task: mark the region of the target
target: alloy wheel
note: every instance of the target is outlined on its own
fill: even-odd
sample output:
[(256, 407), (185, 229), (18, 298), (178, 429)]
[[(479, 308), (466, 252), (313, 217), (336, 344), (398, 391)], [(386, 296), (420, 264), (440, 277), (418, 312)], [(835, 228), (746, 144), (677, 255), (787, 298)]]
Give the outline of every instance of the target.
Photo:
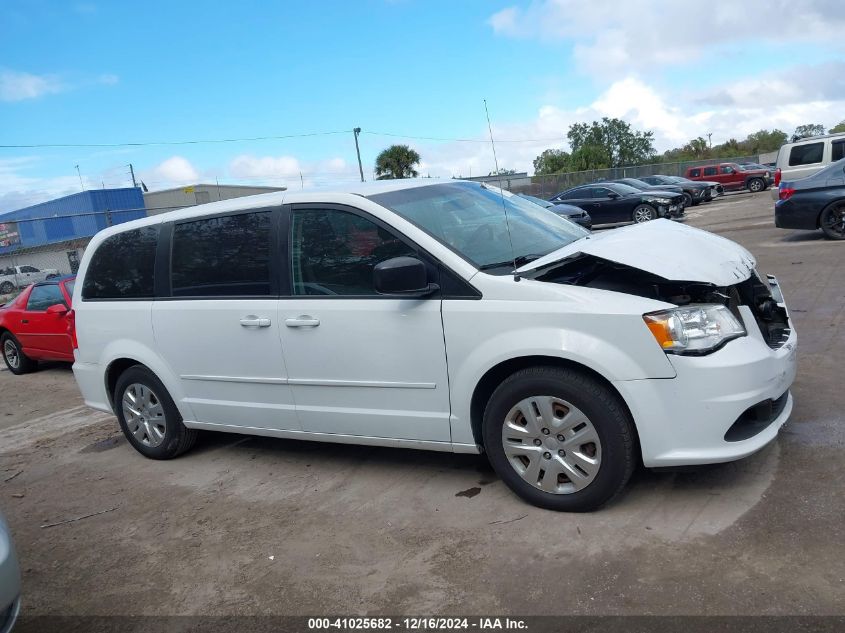
[(583, 412), (565, 400), (551, 396), (532, 396), (517, 403), (508, 413), (502, 428), (502, 445), (508, 462), (524, 481), (543, 491), (554, 494), (570, 494), (581, 490), (593, 482), (601, 467), (602, 452), (601, 443), (595, 427)]
[(749, 182), (749, 187), (750, 191), (755, 193), (761, 191), (763, 188), (763, 184), (760, 180), (756, 179)]
[(823, 215), (821, 227), (826, 234), (837, 239), (845, 239), (845, 204), (830, 210)]
[(122, 408), (127, 427), (137, 441), (152, 448), (158, 446), (163, 442), (166, 431), (166, 420), (162, 403), (156, 394), (146, 385), (139, 383), (131, 383), (124, 392), (122, 403)]
[(6, 360), (10, 366), (15, 369), (18, 369), (20, 365), (20, 353), (15, 343), (11, 340), (6, 340), (4, 344), (4, 355)]
[(641, 205), (636, 207), (634, 211), (634, 223), (640, 223), (647, 222), (653, 218), (653, 210), (649, 207), (645, 205)]

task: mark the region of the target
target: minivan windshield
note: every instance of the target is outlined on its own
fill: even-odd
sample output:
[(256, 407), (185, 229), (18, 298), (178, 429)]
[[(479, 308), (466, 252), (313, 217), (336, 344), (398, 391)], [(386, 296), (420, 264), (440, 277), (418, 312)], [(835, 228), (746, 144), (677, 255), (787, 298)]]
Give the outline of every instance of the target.
[(471, 182), (453, 182), (398, 190), (369, 196), (369, 199), (393, 211), (416, 225), (480, 269), (495, 274), (506, 274), (513, 270), (514, 260), (519, 267), (590, 234), (586, 230), (548, 210), (508, 192), (500, 193), (497, 188)]

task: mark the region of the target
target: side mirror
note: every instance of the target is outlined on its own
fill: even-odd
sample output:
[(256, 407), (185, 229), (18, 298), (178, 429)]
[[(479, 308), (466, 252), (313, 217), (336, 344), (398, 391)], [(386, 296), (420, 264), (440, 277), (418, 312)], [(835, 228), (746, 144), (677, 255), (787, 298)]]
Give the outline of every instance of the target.
[(68, 312), (68, 308), (63, 304), (55, 304), (50, 306), (46, 309), (46, 313), (59, 316), (66, 314)]
[(417, 258), (411, 257), (396, 257), (379, 263), (373, 269), (374, 287), (379, 294), (412, 297), (421, 297), (432, 293), (439, 289), (438, 284), (431, 284), (427, 282), (427, 273), (425, 264)]
[(611, 199), (616, 199), (620, 198), (620, 195), (617, 193), (612, 191), (608, 193), (608, 197)]

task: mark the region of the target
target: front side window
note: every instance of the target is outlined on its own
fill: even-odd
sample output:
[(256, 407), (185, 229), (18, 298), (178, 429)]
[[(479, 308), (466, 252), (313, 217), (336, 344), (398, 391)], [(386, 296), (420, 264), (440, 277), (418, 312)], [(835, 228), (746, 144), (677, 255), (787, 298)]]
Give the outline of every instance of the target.
[(154, 297), (154, 270), (158, 231), (158, 226), (153, 226), (121, 232), (104, 240), (93, 255), (83, 282), (82, 299), (129, 299), (150, 298)]
[(50, 284), (52, 285), (38, 286), (33, 288), (27, 302), (26, 311), (44, 311), (52, 305), (61, 304), (66, 304), (58, 285)]
[(703, 171), (703, 175), (706, 176), (712, 176), (717, 174), (717, 168), (715, 167), (705, 167)]
[(414, 224), (477, 267), (495, 274), (506, 274), (513, 269), (513, 261), (519, 266), (560, 248), (589, 234), (584, 229), (517, 196), (479, 183), (457, 182), (407, 188), (370, 196), (371, 200), (393, 211)]
[(789, 166), (798, 166), (818, 163), (822, 162), (823, 156), (824, 142), (818, 142), (816, 143), (809, 143), (792, 147), (790, 151), (789, 160)]
[(373, 269), (378, 263), (395, 257), (416, 255), (415, 251), (392, 233), (366, 218), (350, 212), (333, 209), (305, 209), (294, 211), (292, 219), (291, 262), (293, 295), (338, 296), (369, 296), (378, 294), (373, 286)]
[(726, 174), (731, 174), (735, 173), (735, 170), (730, 166), (722, 166), (720, 169), (721, 173)]
[(264, 211), (203, 219), (181, 223), (174, 226), (171, 260), (171, 291), (173, 296), (266, 296), (271, 294), (270, 254), (271, 250), (271, 211)]
[(21, 270), (22, 273), (30, 273), (41, 272), (36, 268), (32, 266), (21, 266), (20, 270)]

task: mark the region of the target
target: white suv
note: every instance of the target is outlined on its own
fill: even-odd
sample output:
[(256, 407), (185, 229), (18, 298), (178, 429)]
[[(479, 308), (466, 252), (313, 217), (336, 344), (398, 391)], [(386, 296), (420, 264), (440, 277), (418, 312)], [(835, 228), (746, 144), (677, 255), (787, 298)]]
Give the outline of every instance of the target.
[(479, 183), (427, 179), (358, 184), (345, 191), (281, 192), (208, 204), (110, 227), (94, 237), (81, 263), (74, 297), (76, 378), (88, 406), (115, 413), (129, 442), (147, 458), (170, 459), (191, 448), (199, 430), (472, 453), (484, 451), (505, 483), (530, 503), (553, 509), (583, 511), (601, 506), (623, 488), (639, 458), (648, 467), (723, 462), (747, 456), (772, 440), (793, 409), (789, 388), (796, 371), (796, 338), (775, 279), (760, 276), (748, 251), (725, 239), (663, 219), (595, 235), (527, 200)]

